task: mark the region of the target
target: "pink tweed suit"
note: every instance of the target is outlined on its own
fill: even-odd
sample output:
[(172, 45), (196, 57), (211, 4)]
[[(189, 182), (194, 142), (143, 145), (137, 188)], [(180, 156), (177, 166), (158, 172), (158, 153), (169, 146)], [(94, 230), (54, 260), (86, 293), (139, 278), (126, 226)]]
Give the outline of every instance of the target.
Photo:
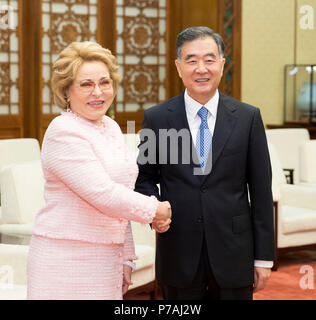
[(134, 158), (129, 154), (120, 129), (116, 122), (104, 115), (105, 128), (101, 128), (72, 113), (64, 112), (51, 122), (46, 132), (42, 147), (42, 164), (45, 180), (45, 196), (46, 204), (39, 212), (35, 221), (28, 259), (28, 299), (122, 299), (123, 261), (136, 259), (131, 228), (129, 219), (144, 224), (152, 222), (159, 202), (154, 197), (148, 197), (133, 191), (138, 172)]

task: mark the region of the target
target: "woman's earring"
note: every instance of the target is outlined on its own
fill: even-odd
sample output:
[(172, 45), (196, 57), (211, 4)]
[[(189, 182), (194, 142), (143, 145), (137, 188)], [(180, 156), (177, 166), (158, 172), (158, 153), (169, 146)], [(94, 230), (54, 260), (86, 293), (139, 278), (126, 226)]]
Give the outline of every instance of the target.
[(66, 110), (67, 112), (71, 112), (70, 104), (70, 100), (68, 99), (67, 98)]

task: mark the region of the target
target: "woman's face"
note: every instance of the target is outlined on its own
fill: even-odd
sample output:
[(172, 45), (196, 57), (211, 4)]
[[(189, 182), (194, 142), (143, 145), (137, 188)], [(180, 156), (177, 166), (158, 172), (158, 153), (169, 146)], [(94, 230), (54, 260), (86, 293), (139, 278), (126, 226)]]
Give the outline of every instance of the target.
[(100, 124), (102, 118), (109, 108), (114, 98), (113, 83), (107, 66), (102, 61), (85, 61), (78, 69), (73, 83), (68, 90), (67, 95), (70, 102), (70, 106), (72, 111), (96, 124)]

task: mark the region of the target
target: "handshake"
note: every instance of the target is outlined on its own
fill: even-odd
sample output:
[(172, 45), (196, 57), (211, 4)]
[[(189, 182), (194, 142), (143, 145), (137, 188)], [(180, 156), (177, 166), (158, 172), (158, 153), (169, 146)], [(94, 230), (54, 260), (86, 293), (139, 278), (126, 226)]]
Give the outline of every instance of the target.
[(157, 232), (162, 233), (167, 231), (170, 227), (172, 211), (171, 210), (171, 206), (169, 202), (167, 201), (163, 201), (165, 202), (159, 202), (159, 204), (157, 208), (156, 214), (152, 222), (152, 226)]

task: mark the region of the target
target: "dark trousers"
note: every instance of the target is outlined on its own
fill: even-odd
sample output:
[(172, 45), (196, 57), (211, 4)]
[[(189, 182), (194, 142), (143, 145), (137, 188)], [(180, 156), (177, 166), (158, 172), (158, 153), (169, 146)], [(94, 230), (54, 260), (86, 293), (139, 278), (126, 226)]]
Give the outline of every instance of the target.
[(215, 279), (209, 262), (206, 244), (206, 242), (204, 239), (203, 243), (201, 255), (199, 265), (194, 279), (190, 286), (185, 288), (179, 288), (171, 286), (165, 285), (161, 285), (162, 294), (164, 300), (202, 300), (206, 301), (213, 300), (252, 300), (253, 296), (253, 289), (252, 285), (247, 287), (239, 288), (220, 288), (217, 283)]

